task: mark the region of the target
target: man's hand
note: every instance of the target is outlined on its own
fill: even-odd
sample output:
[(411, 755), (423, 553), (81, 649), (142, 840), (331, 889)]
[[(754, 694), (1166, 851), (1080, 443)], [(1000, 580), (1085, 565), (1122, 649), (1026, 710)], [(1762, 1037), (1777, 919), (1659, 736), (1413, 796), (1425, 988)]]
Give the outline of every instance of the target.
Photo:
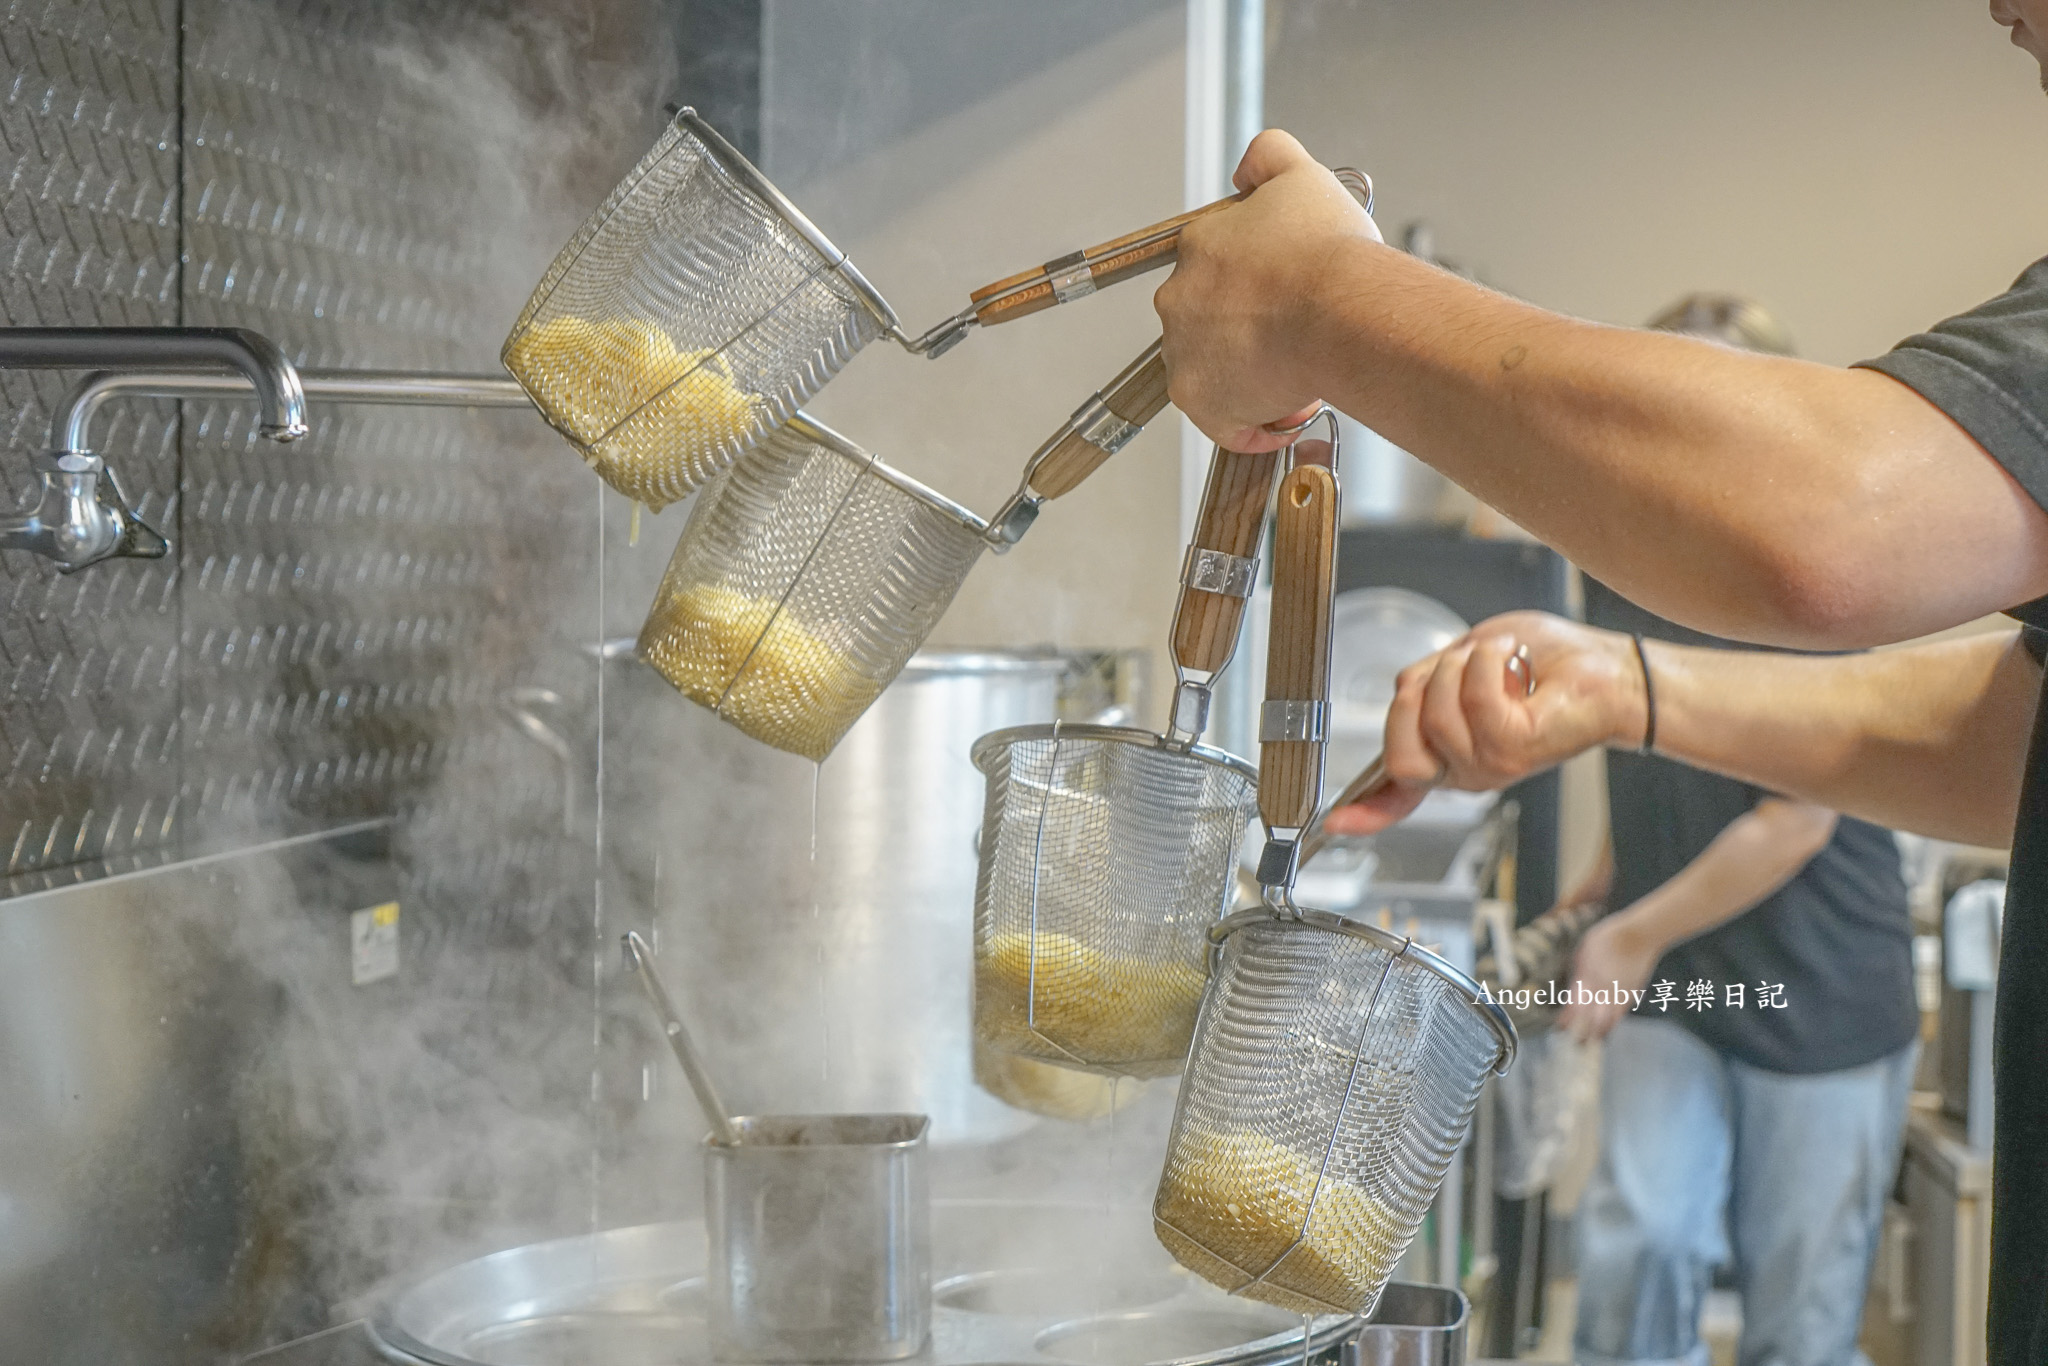
[(1283, 447), (1288, 439), (1265, 430), (1265, 424), (1304, 418), (1319, 396), (1302, 387), (1319, 343), (1303, 329), (1304, 320), (1316, 316), (1315, 302), (1329, 287), (1328, 261), (1347, 246), (1381, 240), (1375, 224), (1338, 181), (1286, 133), (1271, 129), (1252, 141), (1233, 180), (1249, 196), (1243, 203), (1201, 218), (1183, 229), (1175, 271), (1154, 296), (1161, 317), (1172, 401), (1204, 432), (1228, 449), (1253, 452)]
[[(1407, 816), (1434, 785), (1480, 791), (1496, 790), (1596, 746), (1612, 743), (1639, 744), (1647, 721), (1642, 672), (1629, 637), (1585, 627), (1545, 613), (1516, 612), (1491, 619), (1441, 651), (1401, 671), (1385, 725), (1385, 761), (1392, 785), (1356, 804), (1332, 812), (1326, 827), (1335, 834), (1371, 834)], [(1529, 650), (1526, 665), (1535, 682), (1530, 692), (1510, 663), (1521, 646)]]
[(1620, 912), (1594, 924), (1582, 938), (1574, 959), (1574, 978), (1591, 992), (1608, 991), (1609, 1003), (1568, 1004), (1560, 1013), (1556, 1024), (1582, 1043), (1603, 1039), (1629, 1010), (1628, 1002), (1612, 999), (1620, 993), (1644, 989), (1667, 945), (1645, 931), (1628, 912)]

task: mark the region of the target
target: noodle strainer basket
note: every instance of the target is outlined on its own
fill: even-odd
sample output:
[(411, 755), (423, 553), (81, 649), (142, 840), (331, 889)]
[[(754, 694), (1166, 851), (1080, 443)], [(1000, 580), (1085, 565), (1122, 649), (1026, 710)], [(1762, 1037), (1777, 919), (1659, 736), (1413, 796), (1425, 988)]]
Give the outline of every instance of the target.
[(1040, 502), (1072, 490), (1165, 404), (1164, 368), (1155, 344), (1082, 408), (1031, 457), (1022, 488), (995, 526), (804, 414), (769, 432), (763, 443), (706, 485), (696, 500), (637, 641), (638, 654), (683, 694), (765, 744), (821, 762), (894, 678), (936, 624), (985, 550), (1006, 548), (1035, 517)]
[(1237, 853), (1255, 802), (1254, 771), (1243, 761), (1197, 743), (1206, 725), (1211, 686), (1234, 652), (1245, 601), (1257, 582), (1257, 553), (1280, 453), (1243, 454), (1216, 449), (1185, 564), (1169, 645), (1178, 680), (1169, 732), (1059, 724), (1016, 727), (982, 737), (971, 756), (987, 778), (975, 911), (974, 1025), (977, 1044), (1010, 1057), (1113, 1075), (1151, 1078), (1180, 1071), (1206, 984), (1213, 929), (1232, 894)]
[(796, 205), (692, 109), (680, 109), (651, 150), (563, 246), (532, 294), (505, 342), (500, 358), (543, 414), (608, 484), (656, 510), (683, 498), (787, 421), (867, 344), (888, 336), (912, 352), (937, 356), (973, 328), (1025, 316), (1175, 260), (1180, 229), (1204, 208), (1065, 256), (975, 292), (967, 309), (919, 338), (907, 335), (884, 297)]
[(1154, 1208), (1155, 1232), (1177, 1261), (1227, 1291), (1302, 1313), (1370, 1313), (1433, 1200), (1467, 1131), (1486, 1075), (1507, 1069), (1517, 1045), (1512, 1022), (1467, 976), (1411, 940), (1294, 902), (1292, 889), (1302, 834), (1315, 827), (1321, 785), (1337, 497), (1331, 471), (1301, 464), (1281, 482), (1277, 505), (1267, 699), (1261, 717), (1260, 813), (1269, 833), (1258, 871), (1265, 904), (1230, 916), (1214, 928), (1222, 951), (1196, 1027)]

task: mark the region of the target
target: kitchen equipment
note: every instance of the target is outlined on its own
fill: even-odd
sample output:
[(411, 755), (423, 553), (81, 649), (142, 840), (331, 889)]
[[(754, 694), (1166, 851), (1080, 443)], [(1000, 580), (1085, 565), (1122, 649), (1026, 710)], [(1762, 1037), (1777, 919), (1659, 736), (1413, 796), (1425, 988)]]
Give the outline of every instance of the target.
[[(1177, 1268), (1144, 1232), (1141, 1212), (1088, 1206), (982, 1200), (934, 1200), (931, 1365), (1118, 1366), (1288, 1366), (1303, 1361), (1302, 1320), (1269, 1306), (1234, 1300)], [(410, 1366), (695, 1366), (712, 1361), (706, 1318), (704, 1227), (696, 1222), (674, 1222), (627, 1227), (511, 1248), (439, 1271), (391, 1295), (370, 1314), (369, 1328), (385, 1357)], [(1312, 1322), (1307, 1356), (1333, 1364), (1339, 1343), (1358, 1329), (1356, 1319), (1332, 1315)]]
[[(607, 807), (607, 845), (622, 866), (649, 870), (657, 943), (688, 945), (660, 962), (663, 974), (705, 1029), (714, 1021), (723, 1095), (737, 1110), (878, 1110), (928, 1113), (935, 1156), (1011, 1138), (1037, 1121), (977, 1087), (972, 1068), (970, 931), (984, 780), (967, 755), (976, 738), (992, 729), (1069, 715), (1092, 717), (1120, 704), (1143, 709), (1141, 655), (988, 649), (920, 650), (821, 767), (770, 752), (697, 707), (679, 706), (668, 682), (630, 653), (629, 637), (608, 668), (607, 729), (632, 738), (606, 751), (607, 782), (642, 799)], [(683, 1083), (665, 1053), (641, 1059), (656, 1066), (649, 1122), (688, 1099), (659, 1093)], [(733, 801), (676, 775), (747, 775)], [(694, 1190), (693, 1151), (672, 1174), (677, 1188)], [(761, 868), (783, 870), (769, 894), (762, 895)], [(732, 915), (732, 904), (751, 896), (749, 914)]]
[(1486, 1072), (1507, 1067), (1516, 1044), (1512, 1025), (1465, 974), (1401, 936), (1294, 903), (1292, 891), (1302, 836), (1315, 822), (1320, 794), (1338, 488), (1329, 468), (1299, 463), (1281, 482), (1277, 502), (1272, 619), (1261, 735), (1260, 813), (1269, 833), (1258, 871), (1265, 904), (1228, 917), (1212, 932), (1223, 948), (1192, 1044), (1154, 1208), (1156, 1234), (1179, 1262), (1233, 1293), (1301, 1312), (1370, 1313), (1415, 1232), (1467, 1130)]
[(749, 1116), (735, 1121), (741, 1136), (737, 1145), (708, 1142), (705, 1148), (709, 1262), (706, 1276), (709, 1337), (714, 1357), (722, 1361), (781, 1362), (897, 1361), (923, 1352), (931, 1329), (931, 1266), (926, 1115), (866, 1115)]
[(636, 971), (713, 1130), (704, 1145), (708, 1245), (707, 1308), (709, 1341), (718, 1360), (751, 1362), (886, 1361), (917, 1355), (926, 1344), (930, 1313), (930, 1222), (926, 1165), (928, 1116), (916, 1114), (729, 1116), (640, 936), (628, 931), (621, 943), (628, 967)]
[(1465, 1366), (1470, 1306), (1466, 1296), (1454, 1287), (1390, 1281), (1373, 1313), (1354, 1336), (1342, 1343), (1339, 1366)]
[[(771, 434), (757, 450), (706, 487), (680, 537), (639, 640), (639, 653), (683, 694), (768, 745), (822, 762), (928, 635), (985, 549), (1020, 537), (1042, 500), (1069, 492), (1165, 405), (1164, 370), (1156, 343), (1043, 446), (1027, 468), (1025, 484), (996, 531), (971, 512), (900, 472), (829, 428), (800, 415)], [(1117, 424), (1113, 432), (1087, 426), (1097, 406)]]
[(1258, 545), (1279, 453), (1243, 454), (1215, 451), (1170, 636), (1177, 686), (1167, 735), (1126, 728), (1041, 726), (998, 731), (977, 741), (972, 757), (987, 779), (975, 919), (975, 1031), (981, 1046), (1016, 1058), (1135, 1077), (1170, 1075), (1181, 1064), (1206, 982), (1208, 930), (1224, 911), (1235, 852), (1252, 809), (1253, 787), (1249, 765), (1196, 743), (1206, 725), (1211, 682), (1230, 661), (1246, 597), (1256, 584)]
[(1882, 1287), (1890, 1318), (1904, 1329), (1907, 1359), (1917, 1366), (1984, 1366), (1987, 1360), (1986, 1323), (1991, 1262), (1992, 1165), (1990, 1152), (1972, 1142), (1963, 1124), (1932, 1109), (1913, 1105), (1907, 1113), (1897, 1199), (1889, 1203), (1880, 1273), (1872, 1279)]
[(990, 535), (999, 552), (1018, 541), (1036, 518), (1043, 503), (1072, 491), (1133, 437), (1167, 404), (1167, 376), (1160, 342), (1155, 342), (1071, 415), (1061, 429), (1039, 447), (1027, 463), (1017, 491), (993, 519)]
[[(691, 492), (788, 419), (865, 345), (887, 335), (914, 352), (939, 355), (972, 327), (1021, 317), (1173, 260), (1181, 227), (1201, 209), (976, 291), (970, 309), (918, 339), (905, 335), (890, 305), (838, 248), (756, 168), (691, 109), (681, 109), (651, 150), (558, 253), (510, 332), (500, 357), (546, 417), (613, 488), (657, 510)], [(1369, 201), (1370, 181), (1352, 172), (1346, 183)]]
[(623, 950), (628, 967), (635, 971), (663, 1026), (665, 1034), (711, 1127), (714, 1141), (729, 1146), (743, 1142), (743, 1137), (722, 1100), (696, 1047), (652, 962), (652, 952), (637, 931), (629, 931), (623, 938)]
[(1143, 1084), (999, 1051), (978, 1038), (973, 1045), (973, 1076), (978, 1087), (1014, 1108), (1042, 1117), (1083, 1122), (1116, 1113), (1146, 1093)]
[(1942, 902), (1941, 925), (1942, 988), (1939, 994), (1936, 1070), (1943, 1113), (1963, 1124), (1968, 1144), (1989, 1153), (1994, 1134), (1992, 1046), (1994, 1010), (2007, 882), (2001, 873), (1963, 884)]
[[(1078, 299), (1120, 281), (1176, 261), (1180, 231), (1187, 223), (1242, 200), (1243, 195), (1233, 195), (1097, 246), (1075, 251), (972, 292), (968, 309), (940, 324), (909, 347), (935, 358), (964, 338), (967, 328), (1007, 321)], [(1343, 166), (1332, 173), (1369, 214), (1373, 204), (1373, 184), (1368, 174)]]
[(1206, 981), (1207, 931), (1223, 912), (1238, 842), (1254, 807), (1255, 771), (1234, 757), (1198, 744), (1179, 748), (1153, 732), (1131, 728), (1058, 723), (998, 730), (977, 740), (971, 758), (987, 777), (975, 920), (974, 1029), (980, 1043), (1015, 1056), (1132, 1077), (1168, 1076), (1179, 1070)]

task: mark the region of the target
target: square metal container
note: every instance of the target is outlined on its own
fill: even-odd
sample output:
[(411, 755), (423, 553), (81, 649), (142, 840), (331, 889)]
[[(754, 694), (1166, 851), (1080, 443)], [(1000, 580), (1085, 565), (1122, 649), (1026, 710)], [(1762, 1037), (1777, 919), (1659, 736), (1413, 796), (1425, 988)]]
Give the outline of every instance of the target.
[(742, 1144), (705, 1143), (709, 1325), (713, 1352), (719, 1360), (752, 1362), (893, 1361), (915, 1356), (926, 1346), (931, 1320), (931, 1244), (927, 1162), (928, 1116), (914, 1114), (738, 1117)]

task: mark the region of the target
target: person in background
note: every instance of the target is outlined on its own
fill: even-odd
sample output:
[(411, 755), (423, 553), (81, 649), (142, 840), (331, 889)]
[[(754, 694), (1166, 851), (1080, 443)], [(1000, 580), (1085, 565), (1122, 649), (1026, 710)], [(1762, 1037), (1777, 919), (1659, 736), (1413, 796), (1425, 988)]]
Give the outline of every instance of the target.
[[(1731, 1265), (1744, 1310), (1739, 1360), (1781, 1366), (1844, 1366), (1865, 1361), (1855, 1345), (1887, 1191), (1896, 1167), (1917, 1048), (1918, 1012), (1912, 989), (1910, 917), (1896, 842), (1885, 829), (1658, 756), (1616, 752), (1607, 761), (1611, 840), (1569, 905), (1598, 900), (1618, 908), (1586, 931), (1572, 974), (1587, 991), (1608, 990), (1609, 1002), (1567, 1006), (1557, 1024), (1583, 1039), (1604, 1038), (1598, 1165), (1578, 1205), (1576, 1361), (1583, 1366), (1642, 1362), (1707, 1364), (1700, 1317), (1716, 1266)], [(1759, 305), (1727, 295), (1693, 295), (1663, 312), (1650, 326), (1776, 354), (1791, 354), (1785, 334)], [(1718, 650), (1729, 643), (1667, 623), (1589, 578), (1584, 591), (1587, 624), (1624, 634)], [(1612, 1000), (1616, 988), (1645, 994), (1633, 1010)]]

